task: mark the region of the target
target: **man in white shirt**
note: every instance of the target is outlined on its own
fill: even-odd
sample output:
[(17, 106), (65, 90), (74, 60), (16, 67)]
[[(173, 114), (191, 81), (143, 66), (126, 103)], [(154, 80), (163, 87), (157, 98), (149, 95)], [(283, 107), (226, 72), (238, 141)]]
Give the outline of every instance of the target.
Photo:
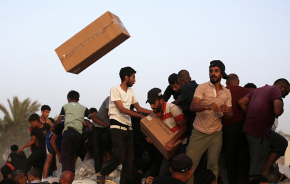
[[(104, 184), (105, 180), (105, 176), (109, 174), (117, 168), (122, 163), (122, 170), (121, 175), (120, 184), (125, 184), (126, 177), (130, 175), (132, 167), (132, 163), (134, 155), (133, 150), (133, 134), (130, 116), (141, 118), (145, 117), (139, 113), (151, 114), (153, 111), (142, 108), (139, 104), (134, 94), (132, 87), (135, 82), (135, 75), (136, 71), (130, 67), (125, 67), (120, 70), (121, 85), (116, 86), (111, 88), (110, 95), (111, 100), (109, 106), (110, 129), (112, 142), (112, 147), (113, 159), (98, 173), (97, 182), (99, 184)], [(129, 110), (132, 103), (136, 109), (138, 113), (133, 111)]]

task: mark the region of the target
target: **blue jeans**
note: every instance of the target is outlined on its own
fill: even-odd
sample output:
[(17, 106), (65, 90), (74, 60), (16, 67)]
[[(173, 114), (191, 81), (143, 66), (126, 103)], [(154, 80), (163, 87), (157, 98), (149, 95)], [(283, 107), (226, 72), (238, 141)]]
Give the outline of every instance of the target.
[[(171, 166), (171, 161), (173, 157), (169, 160), (168, 160), (165, 158), (164, 157), (160, 168), (160, 174), (158, 175), (163, 176), (171, 176), (170, 170), (169, 169), (172, 165)], [(184, 144), (183, 144), (180, 149), (179, 152), (180, 153), (185, 153), (186, 149), (186, 145)]]

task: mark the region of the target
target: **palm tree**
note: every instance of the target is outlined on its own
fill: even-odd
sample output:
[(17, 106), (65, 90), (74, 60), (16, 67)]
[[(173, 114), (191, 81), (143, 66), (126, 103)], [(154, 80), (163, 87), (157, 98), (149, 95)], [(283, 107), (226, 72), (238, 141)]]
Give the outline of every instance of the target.
[[(29, 132), (30, 123), (28, 121), (29, 116), (39, 110), (40, 105), (37, 101), (31, 102), (30, 98), (26, 98), (23, 102), (19, 101), (18, 97), (14, 96), (12, 102), (8, 99), (7, 99), (9, 106), (11, 114), (8, 111), (1, 103), (0, 105), (0, 109), (4, 114), (4, 119), (0, 118), (0, 156), (0, 167), (5, 163), (8, 156), (10, 152), (10, 146), (14, 144), (18, 145), (20, 147), (27, 143), (30, 139)], [(26, 149), (27, 154), (30, 150)]]

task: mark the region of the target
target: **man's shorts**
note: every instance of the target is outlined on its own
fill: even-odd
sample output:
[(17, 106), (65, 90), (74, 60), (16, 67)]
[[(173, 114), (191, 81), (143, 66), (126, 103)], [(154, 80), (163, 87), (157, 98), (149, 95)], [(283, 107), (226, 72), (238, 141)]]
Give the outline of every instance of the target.
[[(47, 143), (46, 141), (45, 146), (46, 154), (54, 154), (55, 152), (53, 148), (50, 143)], [(58, 146), (57, 144), (57, 147), (59, 151), (60, 153), (61, 151), (61, 146), (60, 145)]]
[(250, 168), (249, 175), (252, 177), (260, 176), (261, 175), (267, 158), (270, 145), (270, 140), (264, 140), (260, 138), (255, 137), (249, 134), (245, 133), (245, 136), (248, 142), (250, 154)]

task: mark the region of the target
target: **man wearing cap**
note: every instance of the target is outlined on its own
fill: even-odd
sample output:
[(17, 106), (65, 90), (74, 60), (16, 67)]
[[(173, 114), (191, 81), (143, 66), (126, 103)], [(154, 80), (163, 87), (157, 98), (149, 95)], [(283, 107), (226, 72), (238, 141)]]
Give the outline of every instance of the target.
[[(216, 177), (218, 177), (218, 162), (222, 144), (222, 125), (221, 120), (223, 117), (227, 119), (231, 119), (233, 115), (232, 109), (231, 98), (231, 94), (229, 90), (224, 87), (221, 83), (221, 78), (227, 79), (229, 77), (225, 72), (225, 67), (223, 63), (219, 60), (214, 60), (210, 62), (209, 73), (210, 81), (199, 85), (196, 90), (189, 110), (196, 112), (196, 117), (193, 123), (193, 128), (186, 154), (192, 159), (193, 163), (192, 169), (195, 170), (199, 162), (201, 157), (207, 149), (207, 168), (212, 170)], [(187, 184), (193, 184), (194, 180), (192, 175)]]
[[(169, 127), (175, 134), (175, 135), (170, 141), (165, 144), (165, 147), (167, 151), (171, 151), (175, 142), (181, 139), (183, 145), (180, 150), (181, 153), (185, 153), (187, 138), (186, 130), (187, 130), (185, 122), (185, 117), (182, 112), (180, 108), (174, 104), (168, 103), (167, 103), (163, 100), (163, 96), (160, 89), (158, 88), (152, 88), (148, 93), (148, 98), (146, 102), (146, 103), (149, 102), (154, 113), (156, 113), (159, 118), (163, 121), (165, 125)], [(171, 175), (169, 170), (170, 166), (170, 161), (164, 158), (161, 166), (160, 173), (161, 176), (169, 176)], [(150, 138), (146, 138), (148, 142), (151, 142)]]
[(188, 180), (192, 174), (193, 172), (192, 168), (191, 168), (193, 163), (192, 162), (191, 158), (182, 153), (173, 158), (171, 162), (172, 166), (170, 167), (170, 171), (172, 174), (172, 176), (170, 177), (166, 176), (168, 177), (163, 176), (157, 177), (153, 180), (152, 184), (164, 183), (177, 184), (185, 184)]

